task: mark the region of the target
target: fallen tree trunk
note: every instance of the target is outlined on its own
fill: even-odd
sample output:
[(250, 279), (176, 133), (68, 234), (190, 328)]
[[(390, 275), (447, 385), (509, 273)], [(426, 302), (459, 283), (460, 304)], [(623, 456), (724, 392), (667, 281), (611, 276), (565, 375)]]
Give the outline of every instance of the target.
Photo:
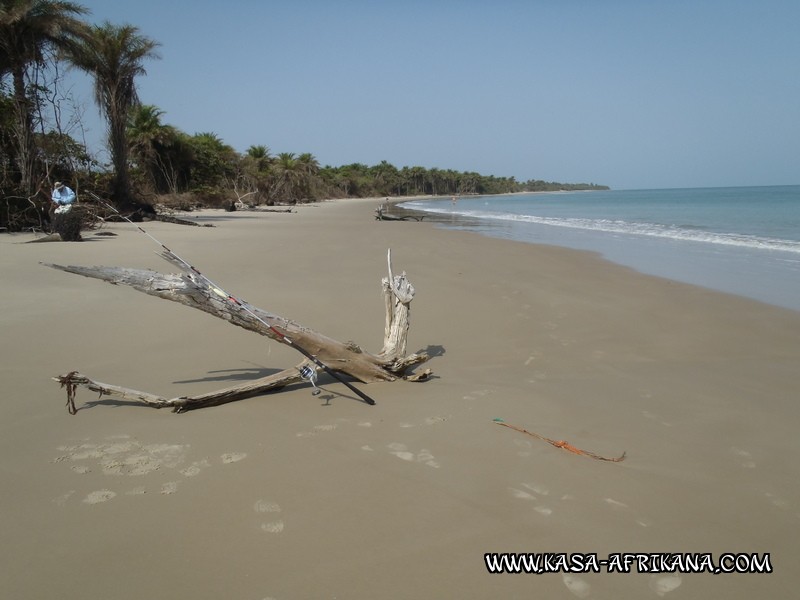
[(214, 225), (209, 223), (200, 223), (186, 219), (164, 214), (159, 214), (157, 213), (154, 218), (155, 220), (169, 223), (182, 225), (204, 227), (214, 227)]
[[(369, 353), (353, 342), (340, 342), (285, 318), (268, 312), (229, 296), (171, 252), (165, 250), (160, 256), (181, 270), (181, 274), (163, 274), (155, 271), (112, 267), (88, 267), (45, 264), (55, 269), (103, 280), (116, 285), (126, 285), (144, 293), (183, 304), (201, 310), (245, 329), (261, 334), (313, 357), (330, 370), (349, 376), (361, 382), (391, 381), (403, 376), (409, 367), (429, 360), (425, 352), (405, 356), (409, 323), (410, 304), (416, 292), (404, 273), (396, 277), (392, 272), (390, 251), (388, 257), (389, 274), (382, 282), (386, 313), (383, 349), (377, 354)], [(179, 412), (194, 408), (216, 405), (264, 393), (309, 378), (302, 373), (316, 373), (321, 367), (307, 359), (298, 366), (258, 380), (194, 397), (165, 398), (155, 395), (95, 381), (75, 371), (55, 377), (74, 396), (75, 386), (81, 386), (105, 395), (112, 395), (128, 400), (135, 400), (157, 408), (170, 407)], [(430, 369), (404, 379), (415, 381), (426, 380), (430, 374)]]
[(385, 221), (407, 221), (411, 220), (416, 221), (421, 221), (424, 219), (424, 215), (420, 216), (410, 215), (410, 214), (401, 216), (393, 215), (386, 212), (389, 208), (382, 206), (375, 209), (375, 219)]

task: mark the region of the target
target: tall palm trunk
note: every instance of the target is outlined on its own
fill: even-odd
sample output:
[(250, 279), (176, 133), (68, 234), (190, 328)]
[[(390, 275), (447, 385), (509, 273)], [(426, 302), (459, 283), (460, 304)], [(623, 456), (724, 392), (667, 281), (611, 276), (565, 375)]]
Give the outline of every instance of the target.
[(115, 99), (109, 103), (114, 108), (108, 112), (109, 127), (108, 141), (114, 168), (114, 174), (112, 195), (122, 208), (133, 208), (136, 204), (131, 191), (129, 168), (129, 142), (127, 132), (127, 123), (128, 109)]
[(135, 78), (146, 73), (142, 63), (147, 58), (158, 58), (155, 48), (160, 44), (139, 34), (138, 28), (130, 25), (117, 26), (105, 21), (102, 25), (94, 25), (84, 43), (70, 50), (69, 59), (72, 64), (93, 76), (96, 101), (108, 124), (108, 143), (115, 172), (113, 182), (112, 197), (123, 209), (146, 208), (134, 199), (130, 184), (129, 167), (129, 143), (127, 129), (129, 112), (139, 103), (135, 82)]

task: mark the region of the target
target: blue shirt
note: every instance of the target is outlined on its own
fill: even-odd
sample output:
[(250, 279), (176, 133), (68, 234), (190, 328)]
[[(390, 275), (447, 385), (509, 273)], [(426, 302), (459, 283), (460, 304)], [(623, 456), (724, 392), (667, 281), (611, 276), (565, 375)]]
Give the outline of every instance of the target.
[(66, 205), (71, 204), (75, 201), (76, 197), (75, 192), (65, 185), (58, 189), (54, 189), (51, 197), (54, 202), (59, 205)]

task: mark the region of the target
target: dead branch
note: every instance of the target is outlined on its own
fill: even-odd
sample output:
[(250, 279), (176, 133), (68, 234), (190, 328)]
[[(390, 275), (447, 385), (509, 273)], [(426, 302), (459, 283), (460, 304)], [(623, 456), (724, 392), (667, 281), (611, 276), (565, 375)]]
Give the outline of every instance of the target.
[[(340, 342), (290, 320), (239, 300), (235, 302), (206, 278), (191, 270), (172, 253), (164, 251), (160, 256), (181, 270), (179, 274), (163, 274), (155, 271), (113, 267), (87, 267), (44, 264), (52, 268), (101, 280), (116, 285), (125, 285), (147, 294), (195, 308), (235, 325), (304, 351), (317, 359), (330, 369), (365, 383), (380, 381), (393, 381), (404, 374), (410, 367), (428, 360), (426, 352), (406, 356), (410, 308), (415, 292), (405, 273), (395, 277), (392, 272), (390, 250), (388, 254), (389, 277), (382, 280), (386, 314), (383, 349), (377, 354), (369, 353), (353, 342)], [(256, 395), (300, 381), (302, 368), (307, 365), (317, 369), (309, 360), (301, 365), (255, 381), (193, 397), (165, 398), (152, 394), (95, 381), (75, 371), (55, 377), (62, 385), (81, 386), (105, 395), (113, 395), (122, 399), (133, 400), (158, 408), (170, 407), (179, 413), (189, 409), (221, 404)], [(412, 381), (424, 381), (430, 376), (430, 369), (405, 378)]]

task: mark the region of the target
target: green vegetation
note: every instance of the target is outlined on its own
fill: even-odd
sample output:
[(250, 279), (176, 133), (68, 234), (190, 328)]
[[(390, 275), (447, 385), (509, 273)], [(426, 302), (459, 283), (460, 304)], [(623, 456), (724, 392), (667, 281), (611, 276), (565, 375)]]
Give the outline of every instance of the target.
[(552, 182), (547, 182), (539, 180), (531, 180), (523, 184), (523, 191), (530, 192), (555, 191), (577, 191), (600, 190), (606, 190), (610, 189), (608, 186), (591, 183), (579, 183), (575, 184)]
[(114, 169), (111, 194), (117, 203), (126, 208), (135, 205), (129, 174), (128, 158), (130, 154), (128, 128), (131, 112), (139, 103), (135, 82), (135, 78), (145, 74), (143, 60), (157, 57), (154, 50), (159, 44), (139, 34), (137, 28), (129, 25), (117, 26), (107, 22), (101, 25), (90, 27), (77, 44), (71, 44), (64, 50), (69, 63), (93, 76), (94, 82), (95, 101), (108, 122), (108, 143)]
[[(0, 0), (0, 229), (17, 230), (43, 225), (52, 185), (57, 179), (66, 182), (80, 194), (89, 191), (112, 199), (121, 210), (151, 212), (155, 203), (187, 209), (196, 206), (233, 207), (235, 202), (272, 205), (313, 201), (326, 198), (433, 195), (497, 194), (530, 191), (608, 189), (591, 184), (564, 184), (540, 181), (517, 182), (514, 178), (417, 166), (399, 168), (385, 161), (373, 166), (356, 163), (339, 167), (321, 166), (311, 153), (274, 153), (265, 145), (253, 145), (240, 154), (213, 132), (188, 134), (162, 121), (165, 113), (156, 106), (140, 103), (135, 81), (146, 74), (145, 61), (156, 59), (158, 43), (141, 34), (135, 26), (110, 24), (90, 25), (79, 19), (89, 11), (77, 3), (52, 0)], [(83, 140), (80, 104), (65, 91), (65, 67), (74, 67), (89, 74), (94, 80), (94, 99), (108, 125), (107, 149), (112, 164), (101, 164)]]

